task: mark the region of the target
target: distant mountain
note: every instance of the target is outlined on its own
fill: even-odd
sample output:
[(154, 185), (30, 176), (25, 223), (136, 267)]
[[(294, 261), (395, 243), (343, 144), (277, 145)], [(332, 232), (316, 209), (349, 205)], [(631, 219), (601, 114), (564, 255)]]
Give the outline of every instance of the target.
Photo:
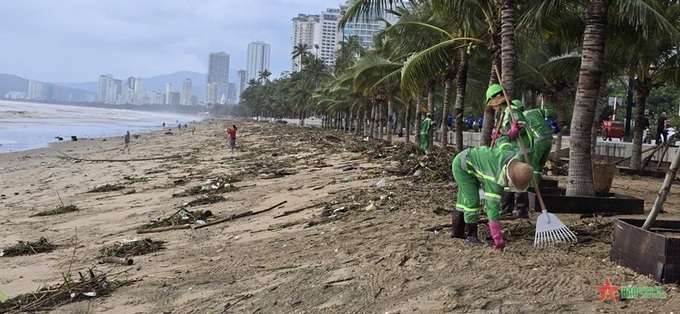
[[(87, 94), (92, 94), (87, 90), (66, 86), (54, 83), (46, 83), (46, 92), (56, 99), (72, 99), (83, 100), (87, 99)], [(15, 75), (0, 73), (0, 97), (4, 97), (8, 92), (13, 91), (28, 93), (29, 80)]]
[(28, 80), (24, 78), (15, 75), (7, 74), (0, 74), (0, 97), (2, 97), (10, 91), (17, 91), (26, 93), (28, 89)]

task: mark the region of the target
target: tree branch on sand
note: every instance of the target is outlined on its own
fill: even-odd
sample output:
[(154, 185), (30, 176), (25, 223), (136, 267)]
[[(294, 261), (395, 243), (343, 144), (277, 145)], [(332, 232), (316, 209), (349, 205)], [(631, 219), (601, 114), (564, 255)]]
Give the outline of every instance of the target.
[(185, 155), (180, 154), (180, 155), (163, 156), (155, 157), (142, 158), (122, 159), (97, 159), (81, 158), (70, 156), (60, 151), (54, 150), (63, 155), (61, 158), (78, 161), (101, 162), (131, 162), (140, 161), (161, 160), (165, 160), (178, 159), (192, 155), (190, 153)]

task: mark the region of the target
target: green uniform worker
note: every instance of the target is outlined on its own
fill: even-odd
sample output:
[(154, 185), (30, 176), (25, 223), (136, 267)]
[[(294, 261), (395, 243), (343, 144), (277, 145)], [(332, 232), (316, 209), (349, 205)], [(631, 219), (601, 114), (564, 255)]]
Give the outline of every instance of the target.
[(452, 221), (452, 237), (466, 239), (471, 243), (481, 243), (478, 238), (477, 231), (478, 214), (480, 205), (479, 186), (482, 185), (485, 195), (485, 210), (489, 221), (489, 225), (494, 243), (494, 248), (500, 249), (504, 248), (504, 241), (501, 233), (500, 218), (500, 200), (504, 187), (509, 187), (514, 191), (523, 191), (527, 189), (533, 173), (532, 168), (527, 164), (519, 161), (516, 155), (513, 151), (482, 146), (464, 150), (455, 157), (452, 163), (452, 172), (458, 187), (457, 199)]
[(523, 113), (526, 118), (529, 125), (533, 140), (533, 153), (531, 165), (534, 170), (537, 182), (540, 182), (542, 171), (548, 158), (552, 145), (552, 135), (554, 131), (552, 127), (546, 122), (546, 118), (550, 119), (554, 121), (556, 117), (553, 111), (549, 109), (531, 109)]
[[(504, 149), (514, 151), (521, 162), (530, 162), (532, 157), (532, 144), (531, 133), (525, 117), (520, 109), (523, 106), (519, 100), (515, 100), (510, 106), (509, 111), (506, 103), (506, 99), (502, 92), (502, 87), (498, 84), (491, 84), (487, 90), (486, 95), (487, 106), (491, 106), (497, 111), (504, 113), (500, 130), (500, 134), (491, 135), (494, 140), (494, 147), (498, 147)], [(517, 218), (529, 218), (529, 197), (527, 192), (516, 193), (506, 189), (502, 194), (501, 200), (502, 216), (512, 216), (515, 208), (517, 209)], [(525, 146), (529, 161), (525, 160), (524, 154), (516, 138), (519, 133)], [(511, 120), (508, 114), (513, 115)]]
[(429, 149), (431, 144), (430, 139), (430, 134), (431, 130), (434, 125), (434, 121), (432, 120), (432, 116), (429, 112), (426, 116), (426, 118), (422, 121), (421, 125), (420, 134), (421, 147), (425, 152)]

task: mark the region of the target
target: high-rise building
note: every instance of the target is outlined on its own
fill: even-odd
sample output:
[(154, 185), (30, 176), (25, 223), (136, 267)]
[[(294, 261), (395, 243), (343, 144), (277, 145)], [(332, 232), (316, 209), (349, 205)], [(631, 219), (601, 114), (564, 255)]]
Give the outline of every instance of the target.
[[(375, 35), (387, 26), (383, 18), (392, 23), (396, 21), (396, 16), (387, 12), (379, 16), (376, 12), (371, 12), (368, 16), (362, 17), (355, 21), (347, 23), (343, 29), (338, 30), (340, 36), (339, 41), (341, 42), (352, 36), (357, 36), (361, 45), (368, 50), (373, 47), (373, 40)], [(340, 6), (340, 9), (343, 15), (350, 6), (352, 1), (348, 0), (345, 4)]]
[(136, 104), (144, 104), (145, 102), (144, 98), (146, 97), (143, 80), (142, 78), (136, 78), (134, 81), (134, 87), (133, 94), (134, 92), (133, 103)]
[(239, 70), (237, 73), (237, 79), (236, 86), (237, 90), (236, 97), (236, 101), (239, 102), (240, 100), (240, 96), (243, 92), (247, 86), (247, 81), (246, 77), (247, 73), (245, 70)]
[(172, 94), (174, 91), (174, 84), (170, 83), (167, 83), (166, 85), (165, 98), (165, 104), (167, 105), (171, 105), (172, 95)]
[(99, 80), (98, 86), (97, 101), (103, 103), (105, 103), (107, 99), (107, 93), (108, 95), (107, 89), (109, 85), (109, 81), (114, 79), (112, 75), (111, 74), (108, 74), (104, 75), (100, 75)]
[(269, 70), (270, 56), (270, 45), (266, 43), (259, 41), (248, 43), (247, 60), (246, 70), (247, 72), (247, 80), (254, 79), (258, 80), (260, 71)]
[[(216, 53), (211, 53), (209, 56), (208, 72), (206, 84), (206, 103), (213, 104), (217, 103), (221, 98), (223, 94), (226, 97), (228, 87), (230, 55), (224, 52), (220, 52)], [(211, 89), (211, 84), (215, 85)]]
[[(342, 16), (340, 9), (334, 8), (328, 8), (327, 10), (318, 15), (314, 15), (300, 14), (296, 17), (292, 19), (293, 24), (292, 31), (292, 42), (291, 53), (296, 50), (296, 46), (306, 46), (307, 52), (323, 60), (326, 65), (333, 66), (335, 59), (335, 52), (341, 37), (338, 31), (338, 23)], [(300, 71), (302, 64), (301, 56), (297, 56), (292, 63), (292, 68), (293, 72)]]
[(183, 81), (181, 93), (181, 97), (182, 105), (188, 106), (192, 104), (192, 80), (189, 78), (187, 78)]

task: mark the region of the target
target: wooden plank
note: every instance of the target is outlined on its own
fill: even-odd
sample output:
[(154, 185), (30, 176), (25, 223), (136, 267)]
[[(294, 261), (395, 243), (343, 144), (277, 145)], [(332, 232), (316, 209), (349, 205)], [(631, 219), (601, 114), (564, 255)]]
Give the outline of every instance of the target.
[(616, 219), (614, 222), (614, 239), (610, 253), (610, 259), (641, 274), (647, 275), (651, 275), (658, 281), (662, 283), (664, 264), (659, 262), (659, 256), (665, 256), (665, 241), (664, 237), (658, 234), (641, 229), (642, 221)]
[[(623, 215), (636, 215), (644, 213), (644, 200), (639, 198), (620, 194), (610, 194), (614, 197), (594, 197), (572, 196), (565, 196), (562, 189), (541, 189), (543, 200), (548, 211), (552, 213), (563, 213), (586, 214), (603, 213)], [(534, 208), (535, 212), (542, 210), (536, 206), (538, 202), (535, 194), (530, 192), (530, 208)]]

